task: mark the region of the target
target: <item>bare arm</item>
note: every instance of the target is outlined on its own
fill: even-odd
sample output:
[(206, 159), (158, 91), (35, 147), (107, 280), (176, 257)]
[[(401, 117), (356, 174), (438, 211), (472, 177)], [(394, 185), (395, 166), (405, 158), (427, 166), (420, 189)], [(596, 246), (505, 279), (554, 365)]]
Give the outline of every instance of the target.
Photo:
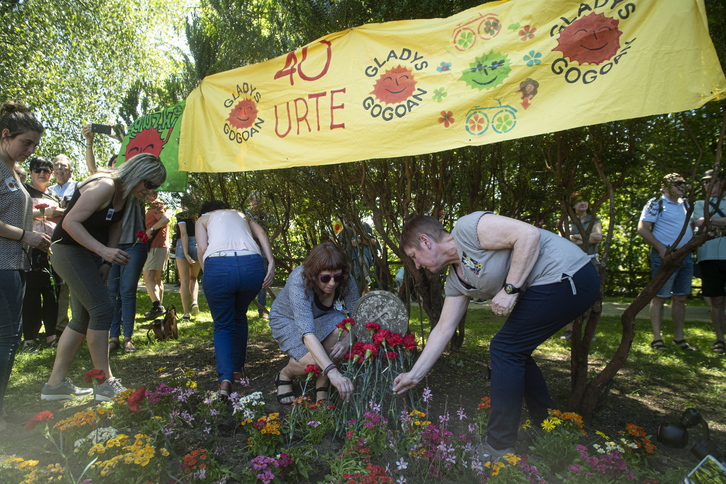
[(206, 226), (209, 217), (203, 215), (196, 221), (195, 228), (195, 236), (197, 241), (198, 253), (198, 258), (202, 271), (204, 268), (204, 255), (207, 249), (208, 245), (208, 236)]
[(85, 160), (90, 174), (92, 175), (98, 171), (93, 148), (94, 134), (91, 129), (91, 124), (86, 124), (82, 126), (82, 133), (86, 141), (85, 156)]
[(253, 220), (248, 218), (250, 228), (254, 238), (258, 240), (260, 246), (264, 253), (268, 263), (267, 272), (262, 285), (263, 288), (270, 287), (274, 279), (274, 275), (275, 263), (270, 243), (266, 233), (262, 227)]
[(594, 226), (590, 234), (589, 240), (589, 244), (593, 244), (601, 242), (603, 238), (602, 229), (602, 225), (600, 221), (597, 221)]
[(431, 332), (423, 351), (410, 371), (397, 376), (394, 381), (393, 392), (400, 394), (415, 387), (427, 374), (444, 351), (454, 333), (459, 322), (466, 312), (470, 298), (464, 295), (455, 297), (446, 297), (444, 303), (439, 321)]
[[(330, 357), (325, 350), (322, 344), (314, 334), (307, 334), (303, 336), (303, 342), (315, 360), (319, 368), (324, 369), (333, 363)], [(351, 395), (353, 390), (353, 383), (347, 378), (342, 375), (336, 368), (327, 373), (331, 383), (337, 389), (341, 396), (345, 401), (349, 401)]]
[(648, 222), (640, 219), (637, 230), (639, 235), (649, 244), (656, 249), (662, 258), (664, 258), (667, 247), (658, 241), (652, 232), (653, 226), (653, 222)]
[[(106, 261), (115, 264), (125, 265), (128, 261), (128, 254), (115, 247), (106, 246), (90, 235), (82, 224), (95, 212), (108, 205), (115, 195), (115, 186), (112, 180), (104, 178), (80, 189), (81, 195), (73, 209), (63, 218), (63, 227), (70, 236), (81, 245), (100, 256)], [(116, 236), (115, 246), (118, 244), (118, 234)], [(120, 232), (120, 222), (117, 227)], [(112, 227), (110, 234), (114, 231)]]
[[(481, 248), (489, 250), (512, 250), (510, 269), (505, 280), (505, 282), (519, 288), (524, 284), (539, 256), (540, 232), (536, 227), (521, 221), (506, 217), (492, 214), (482, 216), (477, 227), (477, 232)], [(515, 304), (519, 294), (508, 294), (502, 289), (492, 300), (491, 307), (494, 314), (505, 315), (509, 313)]]
[(193, 264), (197, 262), (189, 255), (189, 239), (187, 230), (186, 225), (187, 222), (178, 223), (180, 238), (184, 256), (186, 260), (189, 264)]
[(0, 236), (12, 240), (22, 242), (32, 247), (42, 250), (47, 250), (50, 246), (50, 235), (31, 231), (24, 231), (24, 229), (0, 221)]

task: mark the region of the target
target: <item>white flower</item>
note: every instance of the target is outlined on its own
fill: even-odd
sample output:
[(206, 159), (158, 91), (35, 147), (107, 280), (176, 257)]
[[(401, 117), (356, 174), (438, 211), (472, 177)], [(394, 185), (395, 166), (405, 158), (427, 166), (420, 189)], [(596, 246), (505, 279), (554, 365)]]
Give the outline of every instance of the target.
[(404, 476), (400, 476), (397, 480), (396, 483), (399, 484), (403, 484), (407, 482), (405, 477)]
[(397, 470), (404, 470), (406, 469), (408, 465), (406, 461), (405, 462), (403, 458), (400, 458), (399, 461), (396, 462), (397, 466)]

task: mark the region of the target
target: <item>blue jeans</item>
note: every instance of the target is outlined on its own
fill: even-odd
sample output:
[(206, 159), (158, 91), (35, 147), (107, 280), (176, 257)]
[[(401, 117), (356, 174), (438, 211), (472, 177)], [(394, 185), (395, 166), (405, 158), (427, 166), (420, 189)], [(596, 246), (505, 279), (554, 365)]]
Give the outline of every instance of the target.
[(120, 244), (118, 248), (130, 254), (130, 259), (127, 265), (113, 265), (108, 278), (108, 292), (114, 307), (113, 319), (109, 335), (114, 338), (119, 338), (121, 324), (123, 320), (123, 336), (130, 339), (134, 330), (138, 284), (141, 273), (147, 257), (146, 244), (138, 244), (132, 248), (132, 244)]
[(233, 373), (243, 370), (246, 358), (246, 350), (248, 331), (247, 308), (260, 290), (265, 274), (263, 259), (260, 255), (247, 255), (243, 256), (219, 257), (209, 257), (205, 260), (202, 285), (214, 323), (214, 343), (218, 377), (218, 381), (226, 380), (234, 381)]
[(491, 409), (487, 430), (487, 441), (495, 450), (513, 447), (516, 441), (521, 414), (523, 398), (534, 421), (539, 423), (548, 416), (548, 408), (557, 408), (549, 394), (544, 377), (531, 355), (536, 348), (568, 323), (588, 310), (595, 302), (599, 294), (599, 278), (593, 265), (588, 263), (573, 276), (558, 283), (530, 287), (522, 294), (501, 330), (491, 339), (490, 352), (492, 369), (491, 382)]
[(22, 312), (25, 287), (25, 275), (23, 271), (17, 270), (0, 270), (0, 415), (2, 414), (3, 400), (10, 376), (22, 329)]

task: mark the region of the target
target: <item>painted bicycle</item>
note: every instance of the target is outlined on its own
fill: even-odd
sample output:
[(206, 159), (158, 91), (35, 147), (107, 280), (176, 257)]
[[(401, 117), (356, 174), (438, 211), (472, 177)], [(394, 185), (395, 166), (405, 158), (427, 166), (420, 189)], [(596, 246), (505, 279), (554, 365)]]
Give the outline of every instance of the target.
[(490, 40), (495, 37), (500, 33), (502, 26), (497, 15), (490, 13), (487, 14), (479, 13), (478, 16), (466, 23), (458, 24), (454, 32), (452, 41), (456, 48), (461, 51), (466, 51), (472, 48), (475, 44), (478, 38), (485, 41)]
[(476, 106), (467, 112), (465, 125), (467, 132), (475, 136), (479, 136), (485, 133), (490, 126), (496, 133), (506, 133), (515, 127), (517, 109), (512, 106), (501, 104), (501, 98), (496, 98), (498, 106), (490, 106), (484, 107)]

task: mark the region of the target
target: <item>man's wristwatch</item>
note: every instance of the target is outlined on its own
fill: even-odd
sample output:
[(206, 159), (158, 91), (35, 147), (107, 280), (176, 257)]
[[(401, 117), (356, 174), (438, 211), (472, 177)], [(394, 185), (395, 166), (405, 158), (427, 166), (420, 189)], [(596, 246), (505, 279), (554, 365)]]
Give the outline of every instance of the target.
[(516, 294), (521, 292), (521, 289), (516, 287), (512, 284), (506, 283), (504, 286), (504, 291), (508, 294)]

